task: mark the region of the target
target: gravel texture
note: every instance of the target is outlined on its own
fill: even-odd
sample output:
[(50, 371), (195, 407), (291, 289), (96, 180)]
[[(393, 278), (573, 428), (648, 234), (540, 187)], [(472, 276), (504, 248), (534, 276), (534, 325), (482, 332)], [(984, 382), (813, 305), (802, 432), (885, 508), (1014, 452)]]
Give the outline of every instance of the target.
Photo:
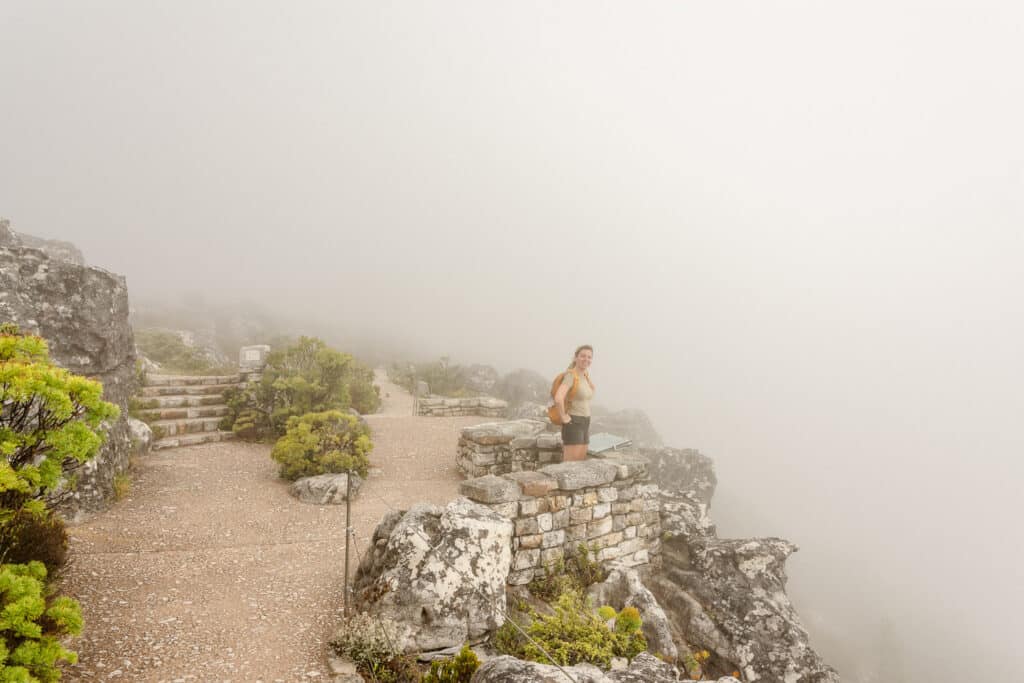
[[(345, 507), (303, 504), (288, 494), (288, 483), (278, 478), (268, 445), (225, 442), (156, 452), (137, 462), (130, 494), (108, 510), (70, 527), (72, 561), (64, 573), (62, 591), (80, 600), (86, 624), (82, 636), (69, 642), (79, 654), (79, 664), (65, 669), (64, 680), (284, 682), (330, 680), (326, 644), (342, 614), (344, 590)], [(454, 464), (459, 429), (488, 420), (480, 417), (436, 418), (412, 417), (412, 397), (378, 374), (385, 400), (381, 413), (367, 416), (374, 438), (370, 475), (352, 505), (355, 540), (349, 568), (352, 575), (377, 523), (390, 508), (403, 509), (416, 502), (445, 503), (456, 496), (460, 477)]]

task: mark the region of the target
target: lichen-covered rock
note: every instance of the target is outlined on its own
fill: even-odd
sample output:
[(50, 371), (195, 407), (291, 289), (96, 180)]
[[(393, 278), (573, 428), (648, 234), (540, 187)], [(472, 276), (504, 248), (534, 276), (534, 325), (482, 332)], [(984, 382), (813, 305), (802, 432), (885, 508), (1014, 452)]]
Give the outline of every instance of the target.
[(42, 250), (52, 259), (82, 266), (87, 265), (84, 256), (77, 246), (67, 241), (45, 239), (25, 234), (17, 234), (24, 246)]
[(121, 416), (109, 429), (107, 441), (97, 456), (78, 470), (76, 488), (64, 503), (66, 515), (72, 516), (80, 510), (98, 508), (113, 495), (113, 477), (127, 468), (132, 445), (128, 421), (128, 400), (135, 390), (135, 351), (132, 330), (128, 320), (128, 299), (125, 279), (103, 270), (52, 258), (45, 251), (24, 245), (5, 223), (0, 229), (0, 321), (16, 322), (24, 332), (38, 334), (47, 340), (53, 360), (74, 373), (97, 379), (104, 385), (104, 399), (121, 407)]
[(363, 558), (354, 581), (357, 599), (368, 613), (388, 617), (403, 628), (401, 648), (408, 652), (439, 649), (478, 640), (502, 624), (506, 580), (511, 566), (513, 523), (484, 506), (460, 497), (443, 508), (419, 503), (404, 513), (390, 513), (374, 531), (372, 551)]
[[(489, 659), (480, 666), (471, 679), (471, 683), (568, 683), (567, 673), (575, 683), (675, 683), (685, 680), (675, 667), (647, 653), (639, 653), (625, 669), (605, 672), (594, 666), (587, 664), (563, 667), (520, 660), (507, 655)], [(736, 683), (736, 679), (729, 677), (719, 678), (717, 683)]]
[(619, 610), (627, 606), (635, 607), (639, 610), (642, 621), (642, 630), (648, 644), (648, 650), (672, 660), (677, 658), (678, 652), (667, 615), (653, 594), (646, 588), (637, 570), (617, 564), (610, 566), (610, 571), (605, 581), (591, 586), (588, 590), (588, 596), (594, 606), (609, 605)]
[(608, 680), (620, 683), (673, 683), (680, 680), (679, 672), (675, 667), (646, 652), (642, 652), (636, 656), (625, 670), (610, 672), (607, 676)]
[[(301, 478), (290, 484), (289, 493), (304, 503), (324, 505), (345, 503), (348, 495), (348, 483), (349, 475), (345, 473), (328, 473)], [(362, 484), (362, 480), (357, 474), (351, 474), (351, 493), (354, 500)]]
[(710, 504), (717, 482), (712, 460), (692, 449), (657, 448), (639, 450), (649, 460), (648, 470), (653, 481), (658, 485), (661, 504), (661, 518), (662, 530), (669, 537), (680, 536), (715, 536), (715, 528), (709, 516)]
[(809, 637), (785, 592), (785, 559), (798, 548), (793, 544), (778, 538), (725, 540), (716, 538), (678, 537), (663, 544), (663, 573), (650, 578), (647, 584), (660, 603), (674, 606), (669, 614), (674, 632), (694, 650), (706, 649), (715, 653), (717, 666), (726, 670), (738, 669), (746, 681), (798, 681), (802, 683), (834, 683), (840, 680), (835, 670), (825, 664), (809, 644)]
[(138, 455), (143, 455), (149, 452), (153, 442), (154, 437), (152, 429), (146, 423), (134, 418), (128, 417), (128, 423), (130, 435), (133, 448), (133, 454)]

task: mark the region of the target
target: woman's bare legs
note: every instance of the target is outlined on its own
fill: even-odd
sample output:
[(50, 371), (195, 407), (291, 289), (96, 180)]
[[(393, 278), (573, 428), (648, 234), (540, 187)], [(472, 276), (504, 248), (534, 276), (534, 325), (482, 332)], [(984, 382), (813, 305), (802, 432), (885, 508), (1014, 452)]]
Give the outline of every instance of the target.
[(588, 445), (583, 444), (581, 445), (567, 445), (563, 446), (563, 462), (577, 461), (581, 461), (586, 459)]

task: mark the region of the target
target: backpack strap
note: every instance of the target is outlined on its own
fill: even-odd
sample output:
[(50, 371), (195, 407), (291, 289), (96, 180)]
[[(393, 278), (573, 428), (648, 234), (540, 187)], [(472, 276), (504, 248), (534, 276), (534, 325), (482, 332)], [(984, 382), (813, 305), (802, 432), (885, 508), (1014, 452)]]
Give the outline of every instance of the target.
[(565, 402), (568, 410), (568, 405), (571, 403), (573, 398), (577, 392), (579, 384), (579, 374), (575, 370), (571, 370), (573, 377), (573, 384), (566, 396)]

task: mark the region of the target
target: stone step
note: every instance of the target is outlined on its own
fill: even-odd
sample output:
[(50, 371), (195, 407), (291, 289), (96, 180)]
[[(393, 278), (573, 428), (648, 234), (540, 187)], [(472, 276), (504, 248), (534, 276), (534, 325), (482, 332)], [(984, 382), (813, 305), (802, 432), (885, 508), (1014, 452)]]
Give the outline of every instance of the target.
[(145, 386), (142, 389), (142, 397), (149, 397), (171, 395), (199, 395), (222, 394), (226, 389), (241, 386), (236, 383), (228, 383), (226, 384), (194, 385), (179, 385)]
[(238, 374), (230, 375), (200, 375), (196, 376), (180, 375), (147, 374), (144, 383), (145, 386), (181, 386), (227, 384), (232, 384), (240, 382), (240, 377)]
[(176, 420), (189, 418), (216, 417), (227, 415), (230, 411), (227, 405), (211, 405), (211, 406), (163, 408), (147, 409), (138, 411), (139, 418), (145, 420)]
[(149, 410), (167, 408), (196, 407), (207, 406), (225, 406), (223, 395), (170, 395), (172, 396), (152, 396), (142, 397), (135, 400), (138, 410)]
[(217, 417), (209, 417), (205, 418), (189, 418), (178, 420), (160, 420), (148, 423), (157, 439), (188, 434), (218, 431), (221, 418)]
[(154, 441), (152, 448), (154, 450), (159, 450), (224, 441), (236, 438), (233, 432), (220, 431), (208, 432), (179, 436), (168, 437)]

